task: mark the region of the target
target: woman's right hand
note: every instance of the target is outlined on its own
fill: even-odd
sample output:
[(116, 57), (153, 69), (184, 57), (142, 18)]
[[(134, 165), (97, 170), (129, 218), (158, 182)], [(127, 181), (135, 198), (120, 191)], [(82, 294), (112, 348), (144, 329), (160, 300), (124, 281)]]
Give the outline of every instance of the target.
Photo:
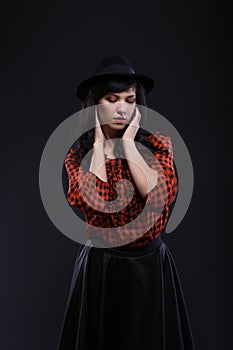
[(107, 174), (105, 165), (104, 146), (105, 137), (102, 131), (102, 129), (98, 119), (97, 112), (96, 110), (95, 113), (95, 132), (94, 139), (95, 137), (93, 148), (93, 153), (90, 166), (90, 171), (96, 175), (101, 180), (104, 182), (107, 182)]
[(102, 130), (98, 117), (97, 113), (97, 109), (95, 109), (95, 136), (94, 136), (95, 138), (94, 143), (95, 145), (100, 144), (104, 144), (105, 138), (105, 137)]

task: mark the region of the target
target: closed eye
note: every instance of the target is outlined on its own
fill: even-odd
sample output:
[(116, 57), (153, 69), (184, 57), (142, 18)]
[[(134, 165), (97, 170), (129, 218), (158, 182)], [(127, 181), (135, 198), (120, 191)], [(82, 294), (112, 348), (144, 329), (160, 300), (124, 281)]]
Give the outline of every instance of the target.
[[(108, 102), (113, 103), (117, 102), (117, 100), (116, 99), (112, 100), (114, 99), (107, 99)], [(129, 100), (126, 101), (126, 102), (131, 104), (135, 102), (137, 100), (135, 99), (131, 100), (133, 99)]]
[(109, 99), (106, 100), (111, 103), (114, 103), (118, 100)]
[(133, 100), (129, 100), (126, 102), (130, 103), (134, 103), (136, 100), (134, 98)]
[[(110, 97), (106, 98), (107, 101), (111, 103), (114, 103), (118, 101), (119, 99), (118, 100), (117, 96), (108, 96)], [(136, 101), (136, 97), (134, 96), (130, 96), (124, 100), (126, 101), (124, 102), (131, 103), (135, 103)]]

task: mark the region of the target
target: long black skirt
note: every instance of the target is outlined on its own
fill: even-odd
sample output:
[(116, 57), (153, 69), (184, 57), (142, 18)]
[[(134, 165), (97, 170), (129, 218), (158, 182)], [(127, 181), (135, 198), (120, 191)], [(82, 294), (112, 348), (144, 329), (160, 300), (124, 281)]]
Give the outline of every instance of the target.
[(190, 323), (184, 297), (174, 261), (168, 248), (160, 236), (145, 246), (133, 248), (129, 247), (97, 248), (90, 245), (91, 241), (81, 246), (77, 254), (73, 272), (72, 280), (57, 348), (59, 350), (187, 350), (196, 349), (191, 330)]

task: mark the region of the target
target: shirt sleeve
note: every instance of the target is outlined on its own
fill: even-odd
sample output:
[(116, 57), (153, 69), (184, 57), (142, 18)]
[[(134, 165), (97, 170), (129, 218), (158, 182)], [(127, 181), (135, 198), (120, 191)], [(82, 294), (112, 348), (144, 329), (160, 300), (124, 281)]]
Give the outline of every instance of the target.
[(176, 174), (174, 162), (173, 150), (172, 143), (170, 137), (162, 135), (161, 133), (156, 134), (151, 134), (149, 137), (149, 141), (153, 144), (155, 151), (149, 156), (149, 160), (148, 162), (150, 167), (158, 172), (158, 178), (157, 183), (150, 191), (146, 196), (146, 203), (150, 204), (154, 210), (161, 210), (165, 207), (170, 205), (174, 200), (177, 194), (178, 190), (178, 180)]
[[(112, 202), (112, 194), (114, 190), (112, 185), (108, 182), (103, 181), (90, 171), (85, 171), (82, 167), (78, 158), (77, 149), (74, 147), (70, 149), (70, 150), (65, 159), (65, 167), (68, 175), (69, 185), (67, 195), (67, 199), (70, 204), (75, 207), (84, 211), (90, 208), (99, 211), (103, 213), (109, 213), (117, 211), (123, 206), (121, 194), (118, 199)], [(118, 186), (122, 194), (125, 186), (123, 184)], [(131, 187), (132, 192), (134, 187)]]

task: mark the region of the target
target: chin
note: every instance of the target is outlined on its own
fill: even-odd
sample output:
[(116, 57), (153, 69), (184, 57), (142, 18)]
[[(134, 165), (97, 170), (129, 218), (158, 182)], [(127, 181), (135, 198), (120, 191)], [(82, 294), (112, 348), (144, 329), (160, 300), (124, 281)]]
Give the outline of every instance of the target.
[[(112, 123), (104, 126), (108, 126), (106, 128), (106, 133), (110, 132), (110, 133), (112, 136), (112, 138), (117, 137), (122, 137), (122, 136), (127, 128), (128, 126), (128, 124), (124, 124)], [(114, 135), (116, 136), (113, 136)]]
[(109, 124), (109, 127), (113, 129), (122, 130), (128, 126), (128, 124), (112, 123), (114, 124)]

